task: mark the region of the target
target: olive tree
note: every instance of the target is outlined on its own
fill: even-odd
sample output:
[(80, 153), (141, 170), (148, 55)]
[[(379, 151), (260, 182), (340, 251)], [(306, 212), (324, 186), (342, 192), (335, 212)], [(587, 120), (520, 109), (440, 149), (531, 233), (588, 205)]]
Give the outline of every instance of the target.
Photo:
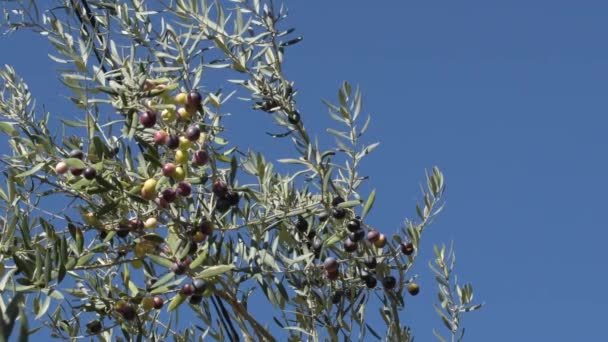
[[(296, 83), (284, 74), (284, 54), (302, 39), (286, 26), (287, 8), (270, 0), (197, 1), (193, 0), (141, 1), (56, 0), (42, 1), (3, 1), (3, 27), (8, 34), (27, 29), (47, 37), (54, 51), (51, 55), (75, 113), (69, 116), (46, 112), (37, 105), (24, 80), (8, 64), (0, 70), (0, 130), (8, 152), (2, 156), (2, 186), (0, 190), (0, 329), (3, 341), (13, 335), (25, 339), (36, 332), (63, 339), (98, 338), (105, 341), (118, 339), (187, 341), (208, 338), (219, 340), (342, 340), (375, 338), (399, 341), (412, 340), (412, 330), (400, 321), (407, 299), (421, 290), (411, 269), (416, 262), (422, 234), (443, 207), (444, 174), (435, 166), (427, 172), (415, 218), (405, 219), (395, 235), (372, 226), (366, 220), (374, 205), (375, 192), (361, 193), (361, 184), (369, 178), (358, 171), (363, 159), (379, 145), (362, 141), (371, 119), (363, 115), (361, 90), (343, 82), (335, 102), (324, 102), (335, 124), (324, 133), (335, 136), (336, 146), (322, 146), (305, 124), (315, 119), (298, 110)], [(245, 104), (248, 112), (265, 112), (283, 132), (272, 136), (293, 145), (293, 158), (275, 159), (262, 151), (237, 146), (226, 139), (225, 120), (230, 103)], [(454, 252), (438, 246), (433, 267), (439, 290), (436, 308), (451, 340), (462, 339), (461, 314), (475, 309), (472, 286), (453, 281)], [(446, 332), (434, 332), (441, 341)]]

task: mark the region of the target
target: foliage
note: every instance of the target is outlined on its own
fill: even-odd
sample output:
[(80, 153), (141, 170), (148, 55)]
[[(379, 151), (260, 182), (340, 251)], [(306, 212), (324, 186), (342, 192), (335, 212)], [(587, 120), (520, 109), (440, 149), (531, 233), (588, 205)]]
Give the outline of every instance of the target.
[[(441, 210), (445, 178), (436, 166), (427, 176), (417, 220), (405, 220), (400, 233), (389, 239), (364, 221), (374, 206), (375, 190), (366, 196), (359, 189), (367, 178), (358, 172), (361, 161), (379, 145), (360, 142), (370, 123), (369, 116), (362, 121), (362, 92), (343, 82), (336, 103), (325, 102), (336, 125), (326, 131), (336, 137), (336, 147), (324, 148), (310, 136), (304, 122), (308, 118), (297, 109), (295, 83), (287, 79), (282, 68), (286, 49), (302, 40), (291, 28), (282, 28), (288, 11), (271, 0), (233, 0), (226, 4), (191, 0), (161, 1), (152, 5), (140, 0), (114, 1), (54, 0), (43, 10), (36, 1), (5, 2), (4, 24), (8, 31), (28, 29), (46, 36), (56, 51), (49, 57), (59, 65), (59, 76), (80, 116), (75, 120), (39, 111), (26, 84), (9, 65), (0, 70), (0, 126), (12, 154), (2, 157), (4, 188), (0, 188), (1, 223), (0, 264), (4, 273), (0, 281), (0, 327), (6, 340), (18, 318), (23, 339), (45, 326), (57, 338), (76, 339), (97, 335), (103, 340), (138, 339), (187, 341), (205, 337), (228, 340), (275, 340), (279, 330), (291, 341), (381, 338), (402, 341), (413, 340), (410, 328), (399, 322), (406, 290), (414, 296), (415, 277), (410, 270), (415, 261), (422, 233)], [(284, 132), (272, 136), (292, 139), (295, 157), (277, 160), (286, 166), (276, 168), (268, 156), (259, 151), (241, 149), (227, 141), (223, 121), (235, 93), (254, 110), (268, 113)], [(472, 310), (472, 286), (454, 287), (461, 304), (456, 305), (449, 284), (452, 269), (444, 259), (444, 249), (438, 250), (439, 315), (454, 335), (459, 328), (460, 314)], [(262, 323), (249, 303), (259, 291), (273, 309), (274, 323)], [(369, 325), (368, 317), (379, 312), (386, 329)], [(226, 82), (209, 83), (206, 78), (219, 76)]]

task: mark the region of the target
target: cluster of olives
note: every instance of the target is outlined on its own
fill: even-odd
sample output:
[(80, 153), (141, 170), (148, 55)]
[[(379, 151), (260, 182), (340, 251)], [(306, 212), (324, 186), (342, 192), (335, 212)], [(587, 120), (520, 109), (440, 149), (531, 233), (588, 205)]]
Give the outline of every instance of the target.
[[(55, 173), (62, 175), (70, 171), (71, 174), (76, 177), (82, 176), (88, 180), (94, 180), (97, 176), (97, 171), (94, 167), (90, 166), (84, 168), (80, 168), (74, 167), (70, 168), (68, 164), (64, 161), (61, 161), (56, 164), (55, 169)], [(85, 155), (83, 151), (75, 149), (71, 151), (68, 155), (69, 158), (75, 158), (84, 161)]]
[[(120, 315), (124, 319), (128, 321), (134, 320), (137, 315), (138, 306), (133, 303), (123, 299), (119, 299), (114, 306), (114, 311)], [(164, 300), (161, 296), (155, 295), (157, 296), (148, 296), (141, 298), (140, 307), (145, 311), (156, 310), (160, 310), (164, 305)], [(96, 332), (90, 331), (94, 334)]]
[(184, 284), (180, 290), (179, 294), (189, 297), (189, 303), (193, 305), (197, 305), (201, 303), (204, 296), (208, 296), (210, 293), (211, 285), (207, 283), (201, 279), (194, 279), (191, 284)]
[[(144, 138), (149, 137), (153, 148), (164, 149), (167, 159), (161, 167), (157, 174), (143, 181), (139, 194), (143, 199), (154, 202), (160, 210), (168, 208), (180, 198), (186, 198), (192, 195), (192, 186), (186, 179), (188, 172), (206, 166), (211, 160), (206, 144), (209, 138), (202, 123), (197, 123), (198, 113), (203, 114), (202, 97), (199, 92), (179, 93), (172, 98), (167, 91), (159, 94), (162, 107), (149, 100), (144, 109), (138, 116), (138, 122), (144, 130)], [(153, 229), (157, 227), (159, 221), (153, 216), (142, 219), (137, 217), (120, 220), (114, 228), (102, 223), (92, 211), (83, 216), (86, 225), (100, 229), (100, 239), (105, 239), (111, 229), (115, 229), (117, 237), (124, 238), (135, 232), (141, 238), (134, 240), (135, 244), (117, 251), (118, 255), (123, 256), (131, 250), (138, 259), (133, 261), (134, 267), (141, 267), (143, 263), (142, 259), (149, 253), (168, 252), (168, 247), (145, 239), (141, 232), (144, 228)], [(165, 302), (161, 296), (149, 296), (143, 298), (140, 303), (135, 297), (128, 300), (119, 299), (113, 309), (125, 320), (132, 320), (137, 316), (138, 306), (146, 310), (161, 309)], [(215, 209), (222, 213), (238, 205), (240, 198), (239, 193), (230, 188), (222, 179), (216, 178), (211, 187), (211, 191), (215, 200)], [(214, 226), (211, 220), (203, 218), (184, 231), (190, 241), (190, 254), (196, 252), (198, 243), (202, 243), (213, 234)], [(75, 178), (82, 176), (89, 180), (101, 180), (97, 170), (93, 167), (75, 168), (68, 165), (69, 161), (62, 160), (55, 165), (55, 172), (62, 176), (69, 171)], [(201, 302), (203, 293), (208, 288), (201, 279), (196, 279), (190, 284), (183, 285), (179, 293), (190, 297), (190, 303), (196, 304)], [(172, 264), (170, 270), (176, 275), (187, 274), (192, 259), (188, 256)], [(97, 333), (103, 329), (100, 320), (93, 320), (86, 326), (89, 333)], [(79, 150), (73, 150), (65, 157), (79, 159), (85, 162), (85, 153)], [(159, 176), (168, 178), (170, 182), (160, 181)], [(154, 108), (163, 108), (160, 113)]]
[[(381, 249), (386, 246), (387, 242), (386, 236), (376, 230), (368, 228), (367, 233), (365, 231), (360, 217), (357, 216), (347, 221), (346, 226), (348, 234), (342, 246), (343, 250), (348, 253), (355, 253), (365, 238), (374, 248)], [(374, 275), (378, 262), (376, 256), (371, 255), (366, 257), (363, 261), (364, 268), (358, 272), (360, 278), (362, 282), (366, 287), (371, 289), (376, 288), (378, 284), (378, 280)], [(345, 201), (342, 197), (337, 196), (332, 199), (330, 212), (321, 214), (319, 218), (322, 222), (327, 220), (330, 216), (338, 220), (346, 219), (347, 214), (347, 210), (338, 206)], [(329, 256), (324, 261), (322, 265), (325, 277), (330, 281), (334, 281), (338, 279), (340, 274), (339, 268), (339, 262), (333, 257)], [(387, 290), (393, 290), (398, 282), (394, 276), (388, 274), (381, 279), (382, 286)], [(415, 250), (414, 244), (410, 242), (404, 242), (400, 244), (400, 251), (405, 255), (409, 256), (413, 254)], [(417, 295), (419, 291), (419, 286), (414, 283), (409, 283), (407, 290), (412, 295)], [(344, 294), (344, 289), (340, 289), (333, 293), (332, 302), (337, 303)], [(298, 220), (295, 226), (301, 229), (308, 228), (303, 224), (307, 221)], [(315, 249), (316, 256), (319, 257), (319, 250)]]

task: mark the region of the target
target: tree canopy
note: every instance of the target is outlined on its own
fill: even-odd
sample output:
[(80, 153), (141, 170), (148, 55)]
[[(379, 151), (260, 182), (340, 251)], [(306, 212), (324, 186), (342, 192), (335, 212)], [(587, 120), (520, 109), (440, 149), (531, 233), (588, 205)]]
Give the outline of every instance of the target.
[[(284, 75), (284, 58), (290, 47), (303, 40), (288, 26), (286, 6), (268, 0), (196, 1), (117, 1), (55, 0), (43, 3), (34, 1), (5, 2), (3, 27), (10, 33), (26, 29), (47, 37), (55, 52), (48, 55), (57, 65), (58, 78), (69, 93), (74, 116), (45, 112), (35, 101), (27, 85), (14, 68), (6, 64), (0, 71), (0, 130), (10, 152), (3, 156), (0, 193), (0, 314), (0, 337), (50, 333), (52, 337), (66, 339), (84, 338), (187, 341), (208, 338), (219, 340), (291, 340), (362, 340), (370, 338), (404, 341), (413, 340), (412, 330), (400, 321), (408, 296), (416, 296), (420, 289), (412, 270), (423, 233), (443, 207), (444, 174), (435, 166), (426, 173), (416, 218), (406, 218), (396, 234), (371, 226), (366, 219), (374, 209), (375, 191), (362, 194), (361, 185), (369, 179), (358, 171), (363, 160), (380, 145), (364, 138), (372, 118), (363, 114), (361, 90), (344, 81), (334, 101), (323, 101), (335, 125), (321, 132), (311, 132), (305, 124), (316, 119), (299, 110), (297, 83)], [(473, 286), (455, 282), (453, 250), (435, 247), (436, 260), (431, 265), (439, 290), (435, 307), (452, 340), (462, 338), (461, 314), (481, 307), (473, 304)], [(280, 133), (266, 133), (293, 144), (293, 157), (280, 159), (263, 151), (238, 146), (227, 139), (224, 120), (232, 103), (275, 123)], [(315, 137), (323, 132), (336, 138), (334, 146), (322, 146)]]

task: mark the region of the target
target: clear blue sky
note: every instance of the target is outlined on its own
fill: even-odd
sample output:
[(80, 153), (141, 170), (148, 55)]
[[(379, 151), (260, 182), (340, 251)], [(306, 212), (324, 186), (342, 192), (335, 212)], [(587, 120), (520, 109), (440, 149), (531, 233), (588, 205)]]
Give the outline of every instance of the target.
[[(365, 94), (364, 110), (374, 115), (367, 141), (379, 140), (382, 144), (363, 166), (379, 196), (369, 222), (390, 232), (398, 227), (405, 216), (414, 217), (414, 206), (425, 169), (438, 164), (446, 174), (448, 206), (424, 237), (422, 256), (416, 270), (421, 276), (422, 294), (408, 302), (410, 310), (405, 316), (419, 341), (433, 341), (431, 329), (444, 330), (432, 307), (436, 289), (426, 265), (433, 243), (454, 242), (457, 255), (457, 270), (462, 280), (474, 282), (477, 299), (487, 304), (483, 310), (464, 317), (468, 341), (593, 341), (607, 335), (602, 319), (608, 302), (604, 295), (607, 230), (605, 216), (608, 164), (607, 106), (608, 66), (607, 23), (608, 4), (604, 1), (503, 1), (499, 4), (481, 0), (444, 1), (399, 1), (383, 2), (334, 0), (330, 1), (288, 1), (292, 24), (306, 39), (288, 51), (287, 72), (300, 91), (298, 99), (307, 126), (320, 134), (329, 121), (319, 98), (333, 99), (342, 79), (361, 86)], [(53, 67), (36, 42), (19, 35), (0, 41), (0, 63), (12, 64), (26, 78), (38, 99), (52, 110), (68, 114), (65, 100), (58, 99)], [(244, 129), (268, 117), (256, 113), (236, 113), (232, 119), (243, 124), (235, 129), (241, 139), (254, 141), (257, 149), (269, 149), (280, 158), (292, 150), (264, 135), (262, 131)]]

